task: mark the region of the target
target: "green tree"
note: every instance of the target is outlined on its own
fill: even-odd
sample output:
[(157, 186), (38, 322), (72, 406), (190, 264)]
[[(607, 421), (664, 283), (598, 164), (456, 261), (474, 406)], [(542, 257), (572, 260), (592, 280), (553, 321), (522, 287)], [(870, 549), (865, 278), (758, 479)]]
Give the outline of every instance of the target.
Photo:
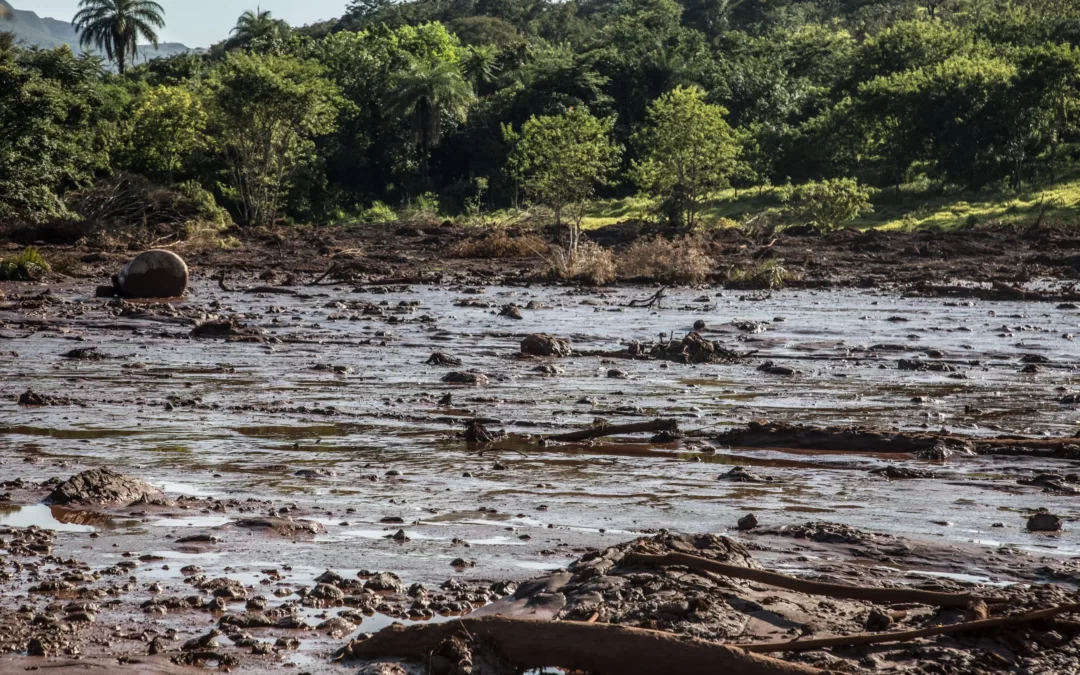
[(777, 190), (780, 200), (788, 205), (785, 209), (785, 215), (794, 222), (813, 225), (823, 231), (834, 230), (862, 215), (873, 211), (873, 207), (869, 200), (876, 191), (871, 187), (859, 185), (854, 178), (841, 178), (817, 182), (811, 181), (798, 186), (783, 186)]
[(430, 184), (430, 153), (441, 141), (444, 118), (454, 122), (464, 121), (470, 104), (474, 99), (473, 91), (462, 75), (458, 63), (444, 60), (428, 61), (414, 58), (410, 60), (407, 67), (395, 74), (392, 83), (392, 109), (400, 116), (410, 117), (415, 143), (420, 153), (421, 173), (425, 189)]
[(642, 158), (632, 163), (632, 174), (636, 183), (654, 197), (662, 200), (671, 221), (688, 230), (696, 227), (702, 201), (712, 193), (727, 186), (733, 173), (738, 167), (737, 160), (740, 150), (738, 138), (724, 118), (726, 110), (720, 106), (705, 103), (703, 91), (698, 87), (685, 88), (679, 87), (657, 99), (649, 106), (646, 125), (634, 136)]
[(144, 172), (161, 177), (171, 183), (176, 172), (181, 169), (184, 160), (205, 143), (207, 115), (200, 100), (185, 88), (174, 86), (157, 86), (147, 92), (138, 103), (133, 112), (131, 136), (131, 153), (137, 166)]
[(212, 128), (227, 168), (223, 194), (233, 202), (242, 223), (251, 226), (268, 226), (276, 220), (283, 197), (292, 185), (298, 170), (314, 161), (315, 139), (334, 132), (343, 100), (337, 87), (325, 77), (325, 69), (317, 62), (281, 56), (247, 54), (233, 52), (211, 74), (209, 83)]
[(67, 214), (62, 198), (64, 189), (89, 185), (95, 174), (107, 170), (111, 139), (114, 135), (115, 117), (109, 105), (109, 92), (99, 81), (100, 60), (76, 58), (66, 46), (51, 50), (21, 50), (14, 46), (14, 36), (0, 32), (0, 222), (7, 220), (36, 222)]
[(258, 40), (264, 40), (282, 36), (288, 31), (288, 24), (283, 20), (275, 19), (270, 11), (257, 8), (255, 11), (248, 10), (241, 14), (231, 32), (232, 37), (230, 41), (232, 46), (239, 46), (246, 45)]
[(465, 52), (461, 62), (462, 74), (473, 84), (474, 92), (478, 94), (481, 86), (491, 84), (499, 71), (498, 61), (499, 57), (499, 49), (493, 45), (474, 45), (465, 48)]
[(80, 0), (79, 9), (71, 22), (79, 33), (81, 46), (86, 47), (92, 45), (105, 52), (109, 60), (116, 62), (120, 75), (124, 74), (129, 55), (133, 61), (138, 55), (138, 44), (140, 39), (147, 40), (157, 47), (159, 42), (156, 30), (164, 27), (164, 8), (152, 0)]
[(616, 118), (596, 118), (585, 107), (579, 107), (557, 116), (532, 117), (524, 123), (520, 132), (515, 132), (509, 125), (503, 128), (504, 137), (512, 146), (508, 162), (508, 171), (520, 184), (530, 198), (554, 209), (556, 225), (561, 225), (568, 211), (571, 218), (568, 251), (571, 261), (577, 253), (581, 219), (586, 205), (598, 187), (608, 185), (618, 165), (622, 149), (610, 138)]

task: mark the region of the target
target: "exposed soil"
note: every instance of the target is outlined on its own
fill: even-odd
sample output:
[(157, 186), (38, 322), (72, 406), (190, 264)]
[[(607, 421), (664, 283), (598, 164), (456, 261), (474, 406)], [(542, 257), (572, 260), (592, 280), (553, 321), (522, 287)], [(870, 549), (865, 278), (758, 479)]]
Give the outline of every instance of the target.
[[(669, 288), (658, 303), (640, 306), (657, 288), (596, 289), (539, 284), (536, 260), (453, 260), (443, 257), (452, 243), (477, 234), (443, 225), (416, 231), (364, 226), (245, 238), (243, 250), (193, 252), (188, 296), (162, 303), (93, 297), (132, 251), (46, 246), (46, 258), (72, 261), (44, 281), (0, 284), (0, 675), (35, 668), (172, 673), (219, 667), (241, 672), (376, 673), (424, 672), (418, 663), (335, 661), (375, 649), (361, 638), (398, 621), (412, 627), (486, 615), (622, 626), (747, 646), (1012, 618), (1077, 601), (1080, 474), (1080, 309), (1068, 299), (1078, 242), (1066, 232), (786, 235), (768, 247), (727, 231), (712, 235), (721, 268), (776, 256), (802, 273), (801, 288), (772, 292)], [(1068, 672), (1080, 667), (1077, 613), (890, 643), (768, 653), (802, 671), (935, 673)], [(685, 566), (645, 564), (633, 556), (678, 553), (808, 581), (979, 596), (988, 606), (947, 607), (822, 596)], [(451, 634), (439, 648), (436, 672), (511, 672), (523, 665), (489, 642)], [(593, 234), (625, 246), (634, 228), (620, 225)]]

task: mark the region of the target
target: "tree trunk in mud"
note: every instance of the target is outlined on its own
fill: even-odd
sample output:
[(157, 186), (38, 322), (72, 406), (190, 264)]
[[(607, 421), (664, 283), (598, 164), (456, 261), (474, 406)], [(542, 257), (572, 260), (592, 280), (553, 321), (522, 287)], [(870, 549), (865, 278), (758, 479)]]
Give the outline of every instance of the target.
[(369, 639), (351, 644), (342, 655), (347, 658), (368, 659), (395, 657), (423, 661), (445, 640), (459, 635), (491, 643), (497, 654), (520, 668), (558, 667), (623, 675), (685, 675), (689, 673), (726, 673), (742, 675), (811, 675), (825, 672), (815, 668), (749, 653), (726, 645), (657, 631), (613, 625), (562, 621), (538, 621), (485, 617), (438, 624), (403, 625), (395, 624), (377, 633)]

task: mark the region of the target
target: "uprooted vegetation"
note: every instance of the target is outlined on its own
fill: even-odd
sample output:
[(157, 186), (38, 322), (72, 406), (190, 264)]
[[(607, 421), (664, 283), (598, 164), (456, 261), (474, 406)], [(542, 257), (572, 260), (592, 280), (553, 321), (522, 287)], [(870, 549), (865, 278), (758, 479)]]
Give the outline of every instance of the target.
[(457, 243), (451, 249), (449, 255), (456, 258), (508, 259), (513, 258), (527, 258), (535, 256), (546, 256), (549, 252), (549, 245), (542, 237), (534, 233), (523, 233), (512, 235), (502, 228), (495, 228), (480, 236)]
[(614, 255), (611, 250), (602, 247), (594, 242), (584, 241), (572, 250), (552, 247), (547, 258), (549, 274), (553, 277), (560, 279), (586, 282), (595, 285), (601, 285), (613, 282), (618, 275)]
[(781, 262), (774, 259), (765, 261), (749, 267), (738, 267), (730, 269), (726, 278), (727, 287), (735, 289), (766, 290), (776, 290), (782, 288), (796, 277)]
[(0, 259), (0, 280), (29, 280), (37, 278), (50, 270), (50, 265), (40, 254), (35, 247), (26, 247), (22, 252), (12, 257)]
[(57, 244), (71, 244), (84, 239), (104, 239), (145, 246), (207, 237), (208, 231), (215, 237), (232, 222), (228, 213), (216, 204), (212, 195), (195, 182), (188, 181), (167, 189), (139, 175), (121, 173), (64, 196), (68, 216), (54, 219), (42, 225), (25, 227), (12, 232), (13, 240), (42, 240)]
[(626, 252), (618, 256), (617, 267), (619, 277), (625, 279), (638, 278), (649, 279), (670, 284), (699, 284), (704, 282), (713, 265), (713, 259), (708, 255), (704, 237), (685, 236), (673, 240), (660, 236), (650, 239), (639, 239), (633, 242)]

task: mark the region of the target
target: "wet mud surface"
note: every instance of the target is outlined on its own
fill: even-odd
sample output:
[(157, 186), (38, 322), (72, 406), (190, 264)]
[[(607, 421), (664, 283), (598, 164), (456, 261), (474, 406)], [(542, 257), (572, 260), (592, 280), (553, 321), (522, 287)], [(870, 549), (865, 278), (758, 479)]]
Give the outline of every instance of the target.
[[(659, 309), (627, 308), (652, 289), (581, 290), (562, 287), (380, 284), (291, 287), (291, 293), (227, 291), (197, 267), (190, 297), (169, 304), (96, 299), (84, 284), (6, 284), (0, 307), (0, 601), (0, 673), (29, 656), (139, 661), (147, 668), (224, 667), (243, 671), (356, 672), (329, 657), (348, 640), (398, 621), (447, 620), (514, 593), (519, 583), (569, 567), (598, 551), (663, 531), (725, 535), (747, 547), (756, 565), (793, 575), (934, 589), (1054, 587), (1059, 595), (1075, 591), (1080, 553), (1080, 459), (1070, 454), (922, 454), (879, 447), (734, 447), (724, 434), (758, 421), (982, 438), (1067, 439), (1077, 435), (1080, 311), (1063, 303), (904, 297), (890, 290), (792, 290), (771, 293), (670, 289)], [(739, 599), (687, 619), (686, 607), (665, 619), (661, 605), (595, 608), (579, 596), (565, 619), (612, 619), (733, 642), (780, 639), (861, 629), (868, 606), (838, 603), (832, 614), (786, 594), (787, 610), (769, 615), (760, 589), (741, 589)], [(104, 467), (148, 484), (120, 484), (113, 504), (58, 503), (49, 499), (72, 475)], [(699, 319), (701, 336), (739, 357), (694, 364), (650, 356), (640, 346), (682, 340)], [(676, 418), (680, 434), (610, 436), (572, 443), (540, 442), (542, 435)], [(882, 651), (874, 663), (820, 653), (797, 657), (821, 667), (902, 669), (916, 663)], [(521, 341), (536, 332), (568, 340), (573, 355), (523, 357)], [(1076, 661), (1064, 647), (1029, 663), (1019, 648), (1002, 657), (1011, 667), (1054, 668)], [(1027, 522), (1041, 508), (1060, 518), (1061, 531), (1029, 532)], [(476, 419), (492, 436), (491, 442), (465, 442), (466, 422)], [(958, 657), (955, 672), (994, 672), (990, 663)], [(736, 523), (750, 512), (759, 526), (741, 532)], [(508, 303), (520, 307), (521, 320), (499, 315)]]

